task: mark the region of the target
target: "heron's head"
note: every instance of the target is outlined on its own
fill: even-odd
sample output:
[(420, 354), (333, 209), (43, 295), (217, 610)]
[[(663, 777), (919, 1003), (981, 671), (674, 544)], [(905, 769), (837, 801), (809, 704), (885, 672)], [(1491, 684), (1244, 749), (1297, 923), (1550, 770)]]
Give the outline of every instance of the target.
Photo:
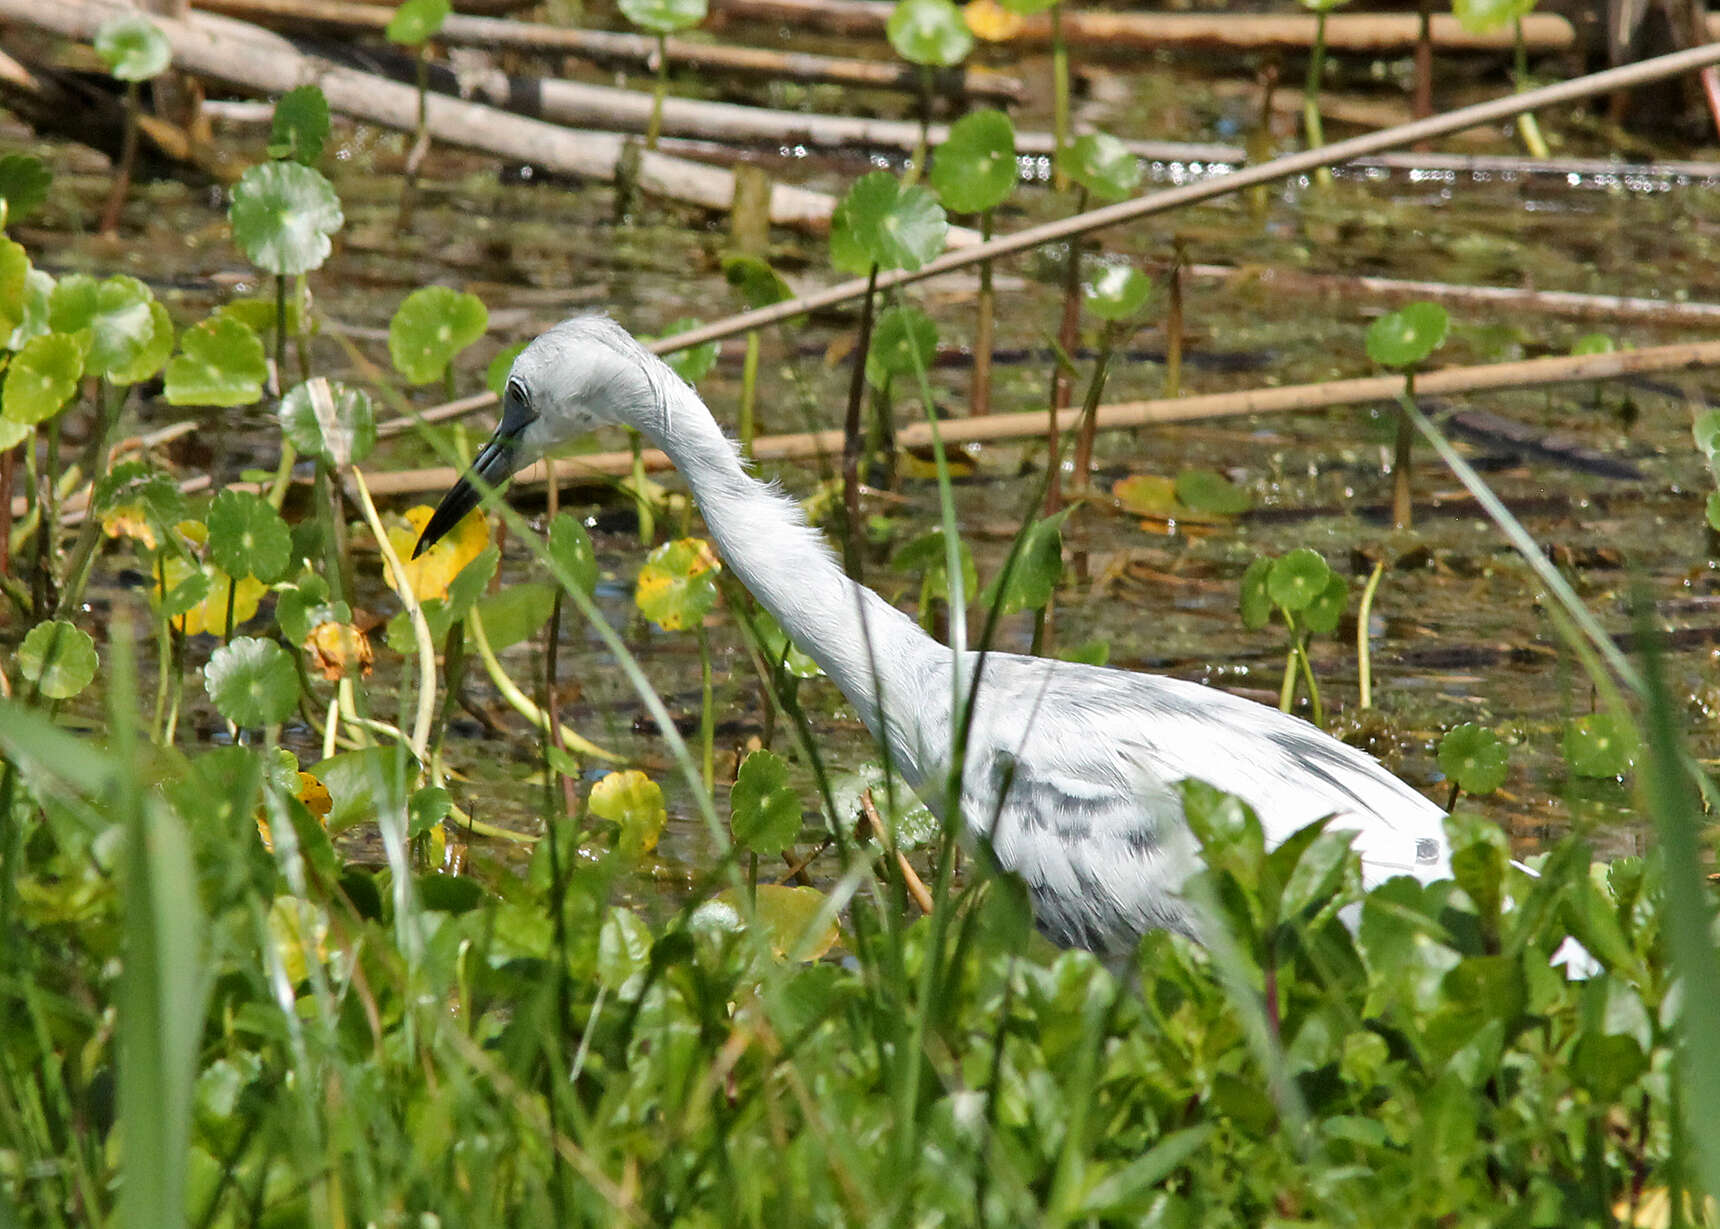
[(414, 558), (430, 548), (479, 503), (484, 493), (543, 455), (604, 425), (628, 425), (658, 437), (666, 423), (668, 382), (678, 378), (622, 328), (604, 316), (590, 315), (567, 320), (537, 337), (513, 361), (502, 398), (502, 416), (497, 429), (475, 459), (470, 472), (450, 488), (423, 531), (414, 549)]

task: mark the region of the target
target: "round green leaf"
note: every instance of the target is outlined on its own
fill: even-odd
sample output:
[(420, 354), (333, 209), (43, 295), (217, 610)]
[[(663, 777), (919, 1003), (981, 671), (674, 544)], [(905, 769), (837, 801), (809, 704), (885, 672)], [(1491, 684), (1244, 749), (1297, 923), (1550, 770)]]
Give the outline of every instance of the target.
[(228, 216), (238, 245), (257, 267), (277, 275), (297, 275), (320, 267), (332, 248), (330, 237), (344, 222), (339, 201), (330, 183), (315, 169), (293, 162), (268, 162), (249, 168), (234, 189)]
[(368, 395), (361, 389), (319, 377), (296, 386), (283, 398), (279, 408), (279, 418), (285, 436), (300, 454), (317, 457), (335, 469), (362, 462), (369, 454), (377, 439), (373, 405)]
[(404, 0), (397, 9), (385, 29), (386, 39), (397, 44), (413, 46), (426, 42), (439, 31), (451, 11), (450, 0)]
[(1617, 352), (1618, 348), (1616, 340), (1608, 334), (1597, 332), (1584, 335), (1573, 344), (1569, 352), (1573, 356), (1597, 355)]
[(19, 244), (8, 238), (0, 237), (0, 334), (11, 335), (24, 323), (29, 307), (29, 296), (32, 268), (25, 249)]
[(46, 201), (53, 176), (43, 160), (35, 155), (22, 153), (11, 153), (0, 157), (0, 199), (5, 202), (5, 220), (7, 224), (16, 224)]
[[(689, 384), (693, 384), (708, 374), (714, 367), (720, 352), (720, 342), (713, 341), (663, 355), (664, 362)], [(682, 317), (671, 322), (660, 336), (668, 337), (700, 327), (703, 322), (693, 317)]]
[(1507, 773), (1508, 749), (1503, 741), (1491, 730), (1474, 723), (1463, 723), (1449, 730), (1440, 741), (1437, 754), (1439, 766), (1449, 779), (1466, 793), (1479, 795), (1492, 793), (1502, 785)]
[(879, 315), (866, 359), (866, 376), (873, 386), (883, 388), (895, 374), (910, 377), (919, 369), (929, 372), (936, 355), (938, 336), (936, 323), (918, 307), (898, 305), (889, 308)]
[(133, 14), (112, 18), (97, 31), (93, 46), (113, 76), (122, 81), (139, 82), (151, 79), (166, 69), (171, 61), (171, 48), (162, 31), (144, 16)]
[(296, 87), (280, 97), (275, 106), (267, 152), (269, 158), (289, 160), (312, 167), (320, 158), (331, 130), (329, 105), (321, 89), (312, 83)]
[(1452, 0), (1452, 11), (1466, 31), (1479, 34), (1496, 30), (1525, 16), (1533, 10), (1536, 0)]
[(930, 191), (919, 185), (904, 187), (891, 173), (878, 170), (859, 178), (836, 208), (832, 217), (831, 248), (832, 263), (839, 271), (866, 274), (874, 263), (882, 268), (916, 270), (942, 252), (948, 229), (947, 216)]
[(225, 490), (215, 497), (207, 516), (209, 557), (228, 575), (235, 578), (253, 576), (266, 583), (272, 583), (284, 575), (290, 563), (292, 543), (289, 528), (273, 506), (257, 495), (245, 491)]
[(588, 797), (588, 808), (592, 816), (618, 824), (621, 830), (618, 848), (628, 858), (640, 857), (653, 850), (666, 823), (667, 815), (661, 788), (642, 772), (632, 769), (608, 773), (593, 784)]
[(800, 797), (788, 782), (788, 767), (782, 759), (767, 750), (757, 750), (748, 755), (739, 768), (731, 793), (731, 826), (736, 844), (755, 854), (776, 855), (793, 843), (800, 831), (803, 811)]
[(185, 332), (181, 338), (181, 352), (166, 363), (165, 396), (170, 405), (232, 406), (253, 404), (261, 398), (268, 371), (263, 345), (256, 333), (243, 323), (225, 316), (206, 319)]
[[(3, 343), (3, 348), (15, 351), (21, 349), (27, 340), (51, 332), (48, 320), (49, 310), (55, 279), (45, 271), (28, 266), (22, 295), (21, 314), (10, 334)], [(16, 310), (18, 305), (16, 300), (8, 300), (11, 309)], [(10, 243), (10, 240), (0, 239), (0, 243)]]
[(707, 543), (699, 539), (685, 538), (663, 544), (651, 552), (637, 579), (635, 601), (642, 614), (665, 630), (676, 630), (698, 626), (714, 606), (717, 595), (715, 577), (718, 564)]
[(912, 63), (936, 67), (950, 67), (960, 62), (972, 49), (973, 37), (961, 13), (950, 0), (898, 0), (886, 24), (887, 37), (898, 54)]
[(109, 380), (116, 386), (123, 386), (142, 382), (160, 372), (172, 352), (175, 336), (171, 317), (163, 304), (152, 298), (148, 304), (150, 317), (150, 334), (148, 339), (129, 363), (119, 366), (109, 372)]
[(1290, 551), (1273, 563), (1267, 577), (1267, 590), (1273, 602), (1293, 613), (1301, 612), (1325, 592), (1332, 574), (1328, 564), (1318, 552), (1306, 547)]
[(420, 384), (439, 379), (457, 354), (483, 336), (488, 324), (487, 310), (477, 296), (444, 286), (426, 286), (411, 292), (396, 311), (389, 326), (389, 352), (396, 369), (411, 383)]
[(1176, 476), (1174, 489), (1178, 501), (1193, 511), (1220, 516), (1240, 516), (1253, 506), (1253, 498), (1248, 490), (1233, 483), (1228, 478), (1214, 470), (1197, 468), (1183, 471)]
[(792, 298), (794, 292), (765, 260), (745, 253), (730, 253), (723, 256), (722, 267), (725, 278), (738, 292), (749, 309), (758, 309)]
[(1058, 169), (1100, 201), (1118, 201), (1130, 196), (1140, 184), (1143, 174), (1139, 160), (1121, 140), (1107, 133), (1096, 132), (1083, 135), (1062, 149), (1058, 158)]
[(1085, 304), (1093, 314), (1106, 321), (1121, 321), (1137, 314), (1145, 305), (1150, 295), (1152, 286), (1150, 278), (1127, 264), (1107, 264), (1090, 280), (1084, 289)]
[(1310, 631), (1320, 634), (1329, 634), (1337, 628), (1347, 603), (1348, 585), (1342, 576), (1332, 572), (1325, 586), (1308, 605), (1304, 612), (1304, 623)]
[(93, 638), (70, 622), (58, 619), (39, 624), (31, 629), (19, 647), (17, 661), (24, 678), (37, 685), (42, 696), (54, 700), (68, 699), (80, 693), (93, 679), (98, 667), (98, 659)]
[(1423, 361), (1443, 344), (1449, 327), (1449, 316), (1438, 304), (1420, 301), (1376, 319), (1367, 330), (1365, 344), (1368, 357), (1379, 365), (1396, 368), (1408, 368)]
[(971, 112), (953, 123), (944, 142), (938, 147), (929, 171), (929, 181), (947, 210), (964, 213), (977, 213), (994, 209), (1011, 195), (1019, 178), (1013, 126), (1007, 115), (995, 109), (986, 108)]
[(1579, 776), (1593, 778), (1617, 778), (1628, 772), (1635, 764), (1637, 741), (1634, 728), (1609, 712), (1597, 712), (1574, 720), (1567, 725), (1563, 741), (1564, 754), (1574, 773)]
[(299, 697), (299, 680), (293, 662), (287, 651), (274, 641), (250, 637), (240, 637), (214, 651), (204, 673), (206, 691), (220, 714), (240, 727), (261, 727), (282, 723), (295, 711)]
[(107, 375), (130, 366), (155, 338), (156, 320), (149, 307), (155, 301), (149, 288), (136, 278), (117, 274), (100, 281), (86, 274), (69, 274), (58, 280), (49, 298), (49, 324), (53, 331), (70, 334), (89, 329), (90, 339), (84, 365), (89, 374)]
[(16, 354), (7, 368), (4, 383), (0, 388), (0, 415), (12, 422), (28, 426), (47, 420), (57, 414), (74, 394), (83, 373), (84, 351), (77, 338), (61, 333), (48, 333), (30, 339)]
[(1272, 569), (1272, 560), (1265, 556), (1258, 556), (1250, 563), (1241, 580), (1239, 594), (1239, 609), (1244, 626), (1252, 630), (1257, 630), (1266, 626), (1272, 614), (1273, 602), (1267, 586), (1268, 577)]
[(584, 526), (570, 513), (563, 511), (558, 513), (551, 525), (548, 536), (548, 548), (558, 564), (572, 576), (581, 590), (590, 597), (595, 591), (598, 575), (598, 567), (592, 542)]
[(620, 0), (620, 10), (632, 24), (656, 33), (669, 34), (697, 26), (705, 20), (708, 10), (707, 0)]

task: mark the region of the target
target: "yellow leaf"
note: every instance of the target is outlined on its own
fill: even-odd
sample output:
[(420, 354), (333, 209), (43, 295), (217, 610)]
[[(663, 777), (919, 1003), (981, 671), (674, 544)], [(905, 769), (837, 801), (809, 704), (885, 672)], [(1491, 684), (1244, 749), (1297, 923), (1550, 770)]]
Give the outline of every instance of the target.
[(158, 545), (154, 529), (149, 523), (140, 504), (133, 503), (110, 509), (102, 518), (103, 531), (108, 537), (115, 538), (127, 537), (135, 540), (152, 552)]
[[(312, 815), (326, 828), (327, 815), (332, 811), (332, 798), (326, 786), (312, 774), (301, 771), (297, 774), (299, 787), (296, 796)], [(261, 840), (266, 849), (273, 853), (272, 833), (266, 814), (266, 806), (258, 805), (255, 820)]]
[(256, 616), (261, 598), (268, 592), (268, 586), (254, 577), (245, 577), (234, 586), (226, 573), (213, 565), (200, 565), (182, 556), (173, 555), (163, 559), (154, 590), (157, 604), (164, 595), (161, 580), (165, 578), (166, 591), (170, 592), (201, 569), (210, 577), (209, 593), (204, 601), (172, 619), (174, 627), (189, 636), (207, 632), (218, 635), (225, 634), (229, 588), (233, 588), (233, 624), (236, 628)]
[(1003, 8), (993, 0), (972, 0), (963, 9), (963, 16), (966, 24), (974, 36), (980, 39), (993, 42), (1003, 42), (1015, 38), (1023, 28), (1024, 20), (1020, 15)]
[[(475, 509), (438, 543), (415, 561), (410, 558), (414, 546), (433, 513), (431, 508), (421, 505), (408, 509), (402, 516), (390, 518), (387, 531), (390, 544), (401, 561), (407, 584), (418, 601), (444, 598), (452, 581), (489, 543), (489, 529), (483, 514)], [(389, 568), (388, 584), (399, 593), (403, 585)]]
[[(835, 945), (841, 934), (833, 916), (814, 929), (827, 901), (826, 895), (815, 888), (773, 884), (759, 884), (756, 889), (755, 916), (764, 929), (773, 954), (779, 959), (794, 958), (805, 961), (819, 960)], [(713, 899), (743, 916), (732, 889), (726, 889)]]
[(626, 857), (639, 858), (653, 850), (666, 823), (667, 815), (661, 788), (645, 774), (637, 770), (609, 772), (593, 785), (588, 796), (588, 809), (593, 816), (619, 824), (621, 831), (619, 849)]

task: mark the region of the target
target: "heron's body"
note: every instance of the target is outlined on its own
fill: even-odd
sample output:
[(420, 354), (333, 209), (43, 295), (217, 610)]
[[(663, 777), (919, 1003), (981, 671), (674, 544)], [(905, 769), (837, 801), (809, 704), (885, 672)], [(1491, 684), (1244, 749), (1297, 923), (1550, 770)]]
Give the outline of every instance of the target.
[[(1259, 813), (1270, 844), (1322, 816), (1353, 832), (1369, 884), (1403, 873), (1427, 880), (1450, 875), (1440, 809), (1360, 753), (1294, 716), (1196, 684), (1131, 672), (996, 652), (963, 654), (964, 687), (978, 679), (960, 797), (966, 831), (989, 843), (999, 863), (1025, 879), (1042, 929), (1059, 943), (1108, 952), (1126, 950), (1148, 928), (1196, 929), (1178, 889), (1198, 863), (1198, 850), (1181, 814), (1180, 781), (1195, 778), (1242, 798)], [(696, 393), (611, 321), (589, 316), (556, 326), (521, 353), (510, 377), (502, 424), (474, 467), (488, 482), (497, 484), (534, 457), (607, 422), (634, 426), (665, 451), (688, 481), (718, 548), (733, 573), (840, 688), (906, 780), (941, 812), (952, 755), (955, 655), (876, 594), (850, 580), (793, 503), (751, 475)], [(477, 501), (477, 492), (462, 479), (426, 528), (420, 549), (448, 531)]]

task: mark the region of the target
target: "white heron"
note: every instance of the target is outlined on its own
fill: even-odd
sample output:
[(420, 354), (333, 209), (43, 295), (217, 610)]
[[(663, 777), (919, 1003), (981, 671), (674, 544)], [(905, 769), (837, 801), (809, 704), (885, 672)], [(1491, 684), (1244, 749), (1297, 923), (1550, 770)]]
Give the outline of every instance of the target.
[[(1039, 927), (1055, 942), (1114, 956), (1127, 953), (1147, 929), (1164, 928), (1195, 935), (1199, 927), (1179, 888), (1199, 864), (1199, 850), (1181, 812), (1180, 782), (1193, 777), (1241, 798), (1258, 812), (1271, 845), (1320, 817), (1353, 834), (1367, 886), (1401, 874), (1426, 881), (1450, 876), (1442, 809), (1385, 770), (1375, 760), (1298, 718), (1203, 685), (1148, 674), (989, 651), (979, 672), (960, 795), (961, 818), (970, 837), (987, 842), (1001, 866), (1020, 875), (1031, 894)], [(971, 681), (980, 653), (956, 655), (872, 591), (852, 581), (791, 499), (752, 475), (695, 390), (606, 316), (584, 316), (559, 324), (533, 341), (514, 361), (503, 398), (501, 423), (472, 466), (487, 488), (499, 485), (527, 463), (598, 426), (633, 426), (666, 453), (685, 477), (726, 565), (835, 683), (907, 781), (935, 812), (943, 812), (954, 733), (953, 671)], [(415, 557), (453, 528), (480, 500), (479, 488), (463, 476), (447, 493), (416, 544)]]

